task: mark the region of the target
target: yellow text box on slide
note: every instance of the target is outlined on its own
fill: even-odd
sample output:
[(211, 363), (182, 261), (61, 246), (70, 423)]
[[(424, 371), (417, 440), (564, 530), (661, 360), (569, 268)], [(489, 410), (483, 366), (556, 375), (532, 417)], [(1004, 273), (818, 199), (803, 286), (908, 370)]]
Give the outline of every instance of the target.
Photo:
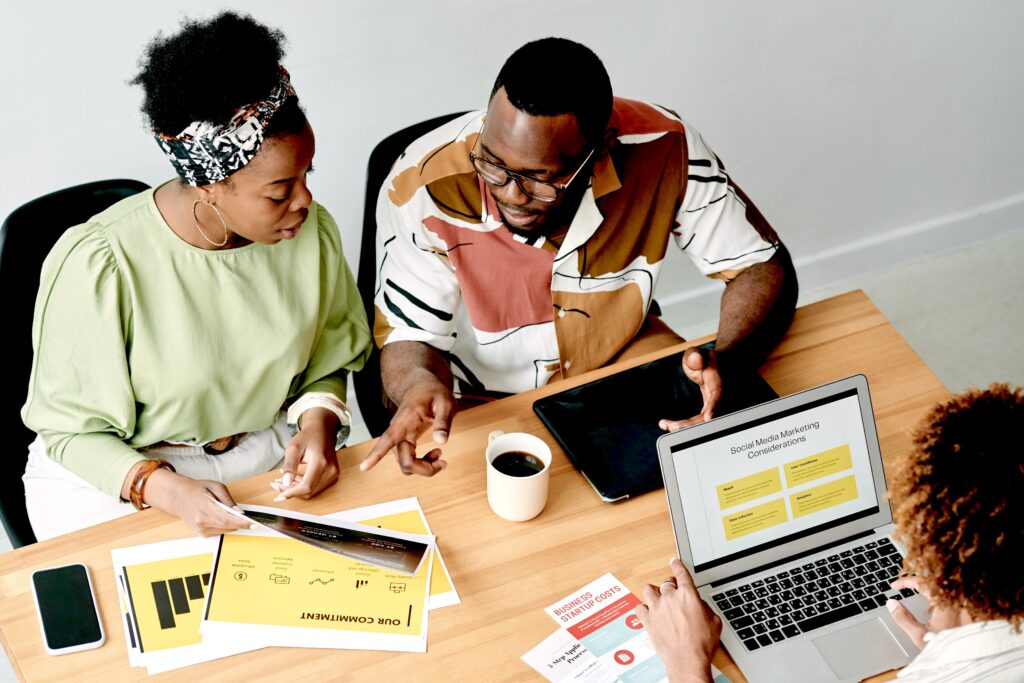
[(728, 515), (722, 518), (726, 539), (730, 541), (748, 534), (763, 530), (788, 521), (788, 517), (784, 499), (781, 498)]
[(795, 519), (810, 514), (856, 499), (858, 495), (855, 476), (851, 475), (790, 495), (790, 501)]
[(720, 509), (724, 510), (731, 507), (779, 492), (782, 488), (778, 467), (766, 470), (729, 482), (720, 485), (716, 487)]
[(852, 468), (852, 458), (849, 445), (843, 445), (785, 464), (787, 487), (793, 487)]

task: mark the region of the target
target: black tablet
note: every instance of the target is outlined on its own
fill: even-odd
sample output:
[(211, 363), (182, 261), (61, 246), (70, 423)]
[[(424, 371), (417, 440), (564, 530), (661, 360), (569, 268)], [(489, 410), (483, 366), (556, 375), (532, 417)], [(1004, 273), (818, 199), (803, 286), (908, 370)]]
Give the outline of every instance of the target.
[[(660, 419), (683, 419), (698, 414), (704, 404), (699, 388), (684, 375), (681, 364), (682, 352), (668, 356), (536, 401), (533, 405), (534, 411), (559, 443), (570, 460), (605, 502), (615, 502), (663, 487), (656, 446), (657, 439), (665, 433), (657, 426)], [(725, 385), (721, 402), (715, 412), (716, 417), (777, 398), (771, 387), (756, 372), (745, 376), (732, 377)], [(713, 342), (700, 348), (713, 349)]]

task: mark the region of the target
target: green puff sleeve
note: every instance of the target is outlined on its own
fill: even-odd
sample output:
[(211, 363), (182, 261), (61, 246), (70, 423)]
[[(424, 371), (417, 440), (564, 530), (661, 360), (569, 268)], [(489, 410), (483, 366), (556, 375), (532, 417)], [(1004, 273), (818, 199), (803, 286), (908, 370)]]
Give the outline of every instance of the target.
[(289, 398), (294, 399), (311, 392), (330, 392), (342, 402), (346, 401), (347, 375), (349, 371), (357, 371), (364, 365), (371, 352), (370, 335), (365, 313), (354, 278), (344, 258), (339, 230), (334, 220), (322, 206), (316, 205), (320, 247), (320, 302), (316, 337), (307, 366), (292, 382)]
[(136, 430), (136, 409), (126, 351), (131, 342), (132, 313), (116, 261), (101, 225), (87, 224), (65, 232), (43, 264), (34, 314), (33, 331), (34, 355), (27, 402), (21, 411), (24, 423), (44, 438), (48, 455), (62, 466), (114, 497), (119, 497), (124, 480), (134, 463), (145, 458), (123, 441)]

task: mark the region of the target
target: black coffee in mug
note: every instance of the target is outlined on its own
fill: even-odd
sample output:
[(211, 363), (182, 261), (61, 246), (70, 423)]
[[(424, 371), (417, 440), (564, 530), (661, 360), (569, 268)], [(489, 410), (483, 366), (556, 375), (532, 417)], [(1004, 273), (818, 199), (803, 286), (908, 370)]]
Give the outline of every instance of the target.
[(492, 461), (492, 466), (498, 471), (504, 474), (515, 477), (527, 477), (541, 472), (545, 467), (543, 459), (524, 451), (508, 451), (495, 457)]

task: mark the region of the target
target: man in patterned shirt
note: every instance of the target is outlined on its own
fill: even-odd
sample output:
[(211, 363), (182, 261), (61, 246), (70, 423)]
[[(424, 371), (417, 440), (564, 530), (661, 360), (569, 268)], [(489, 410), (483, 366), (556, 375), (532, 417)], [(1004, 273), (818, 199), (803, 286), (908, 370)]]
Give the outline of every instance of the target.
[(361, 466), (368, 470), (394, 448), (402, 471), (429, 476), (446, 467), (437, 448), (417, 458), (415, 440), (429, 427), (437, 444), (445, 444), (458, 401), (520, 392), (683, 341), (651, 312), (652, 296), (670, 240), (675, 242), (704, 275), (725, 280), (716, 350), (703, 355), (694, 348), (683, 355), (686, 374), (700, 386), (705, 403), (699, 416), (660, 416), (663, 429), (677, 429), (693, 421), (710, 419), (732, 371), (757, 366), (786, 331), (796, 302), (796, 278), (789, 255), (763, 216), (726, 174), (724, 166), (695, 130), (667, 108), (614, 97), (604, 65), (588, 48), (565, 39), (549, 38), (527, 44), (514, 53), (499, 72), (487, 110), (458, 117), (410, 145), (383, 185), (377, 206), (377, 285), (374, 336), (380, 348), (384, 390), (398, 408), (394, 420)]

